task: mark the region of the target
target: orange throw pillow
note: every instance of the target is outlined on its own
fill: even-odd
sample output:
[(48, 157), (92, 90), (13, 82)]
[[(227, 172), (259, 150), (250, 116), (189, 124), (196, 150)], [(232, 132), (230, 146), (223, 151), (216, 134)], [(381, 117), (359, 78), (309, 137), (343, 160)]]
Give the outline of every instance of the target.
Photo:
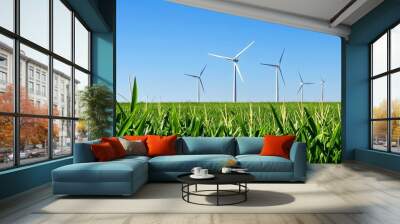
[(101, 140), (101, 142), (109, 142), (112, 147), (114, 151), (117, 158), (125, 157), (126, 155), (126, 151), (121, 143), (117, 137), (103, 137)]
[(148, 155), (148, 156), (152, 157), (166, 155), (176, 155), (176, 141), (177, 137), (176, 135), (170, 136), (165, 136), (149, 135), (147, 137)]
[(289, 159), (290, 157), (290, 150), (292, 145), (296, 138), (297, 137), (292, 135), (278, 136), (266, 135), (264, 138), (264, 143), (260, 155), (265, 156), (278, 156), (283, 157)]
[(139, 140), (145, 143), (147, 139), (148, 136), (144, 135), (146, 136), (124, 136), (123, 138), (130, 141), (139, 141)]
[(107, 142), (103, 142), (98, 144), (93, 144), (91, 145), (91, 149), (97, 161), (101, 162), (113, 160), (117, 158), (117, 157), (115, 154), (115, 152), (111, 144)]

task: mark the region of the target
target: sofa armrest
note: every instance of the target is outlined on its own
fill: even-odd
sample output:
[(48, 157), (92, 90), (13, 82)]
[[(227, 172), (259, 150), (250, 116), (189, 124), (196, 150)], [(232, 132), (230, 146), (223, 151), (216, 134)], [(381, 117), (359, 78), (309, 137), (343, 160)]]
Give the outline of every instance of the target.
[(293, 163), (294, 169), (293, 173), (294, 173), (293, 177), (295, 181), (305, 181), (306, 179), (307, 166), (306, 155), (306, 144), (304, 143), (298, 142), (294, 142), (291, 148), (290, 153), (290, 159)]
[(75, 143), (74, 148), (73, 159), (73, 163), (78, 163), (95, 162), (96, 160), (91, 150), (91, 145), (94, 144), (100, 143), (100, 141), (98, 140), (93, 140), (95, 141), (91, 141), (79, 143)]

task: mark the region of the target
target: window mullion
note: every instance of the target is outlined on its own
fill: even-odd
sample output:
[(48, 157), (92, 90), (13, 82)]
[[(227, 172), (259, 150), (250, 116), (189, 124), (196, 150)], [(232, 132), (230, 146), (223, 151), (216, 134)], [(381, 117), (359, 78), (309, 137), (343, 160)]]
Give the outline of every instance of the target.
[[(387, 91), (387, 103), (387, 117), (389, 118), (393, 117), (391, 115), (391, 74), (390, 72), (387, 76), (387, 86), (388, 84)], [(390, 59), (391, 61), (390, 54), (390, 29), (387, 33), (387, 71), (390, 71)], [(390, 152), (391, 152), (391, 142), (392, 144), (391, 135), (391, 126), (392, 121), (390, 119), (387, 123), (388, 127), (387, 128), (387, 138), (388, 144), (387, 151)]]

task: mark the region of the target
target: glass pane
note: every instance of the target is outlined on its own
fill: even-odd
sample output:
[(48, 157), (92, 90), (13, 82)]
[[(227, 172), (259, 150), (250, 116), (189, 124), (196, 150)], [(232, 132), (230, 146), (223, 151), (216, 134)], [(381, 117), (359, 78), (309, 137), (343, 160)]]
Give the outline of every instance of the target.
[(400, 67), (400, 24), (391, 30), (391, 69), (394, 69)]
[(14, 24), (13, 20), (14, 14), (14, 0), (1, 0), (0, 3), (0, 26), (7, 29), (11, 31), (14, 31)]
[(372, 101), (373, 105), (373, 118), (387, 118), (387, 76), (376, 79), (374, 79), (372, 85), (373, 83), (373, 94), (372, 92), (373, 97)]
[(13, 40), (2, 35), (0, 35), (0, 112), (14, 112), (14, 84), (13, 61)]
[(80, 97), (81, 93), (85, 88), (85, 87), (89, 86), (89, 75), (80, 71), (80, 70), (75, 69), (75, 117), (80, 117), (81, 112), (80, 101)]
[(373, 121), (372, 124), (372, 133), (373, 149), (385, 151), (387, 151), (387, 121)]
[(89, 33), (86, 29), (80, 22), (76, 17), (75, 20), (75, 63), (79, 65), (84, 68), (89, 70)]
[(0, 166), (0, 170), (3, 169), (7, 168), (12, 167), (14, 163), (13, 148), (13, 118), (8, 116), (0, 116)]
[(49, 44), (49, 0), (20, 0), (20, 32), (22, 36), (39, 45), (43, 47), (48, 48)]
[(48, 119), (39, 118), (22, 117), (20, 120), (20, 163), (25, 164), (37, 162), (42, 160), (46, 160), (49, 158), (48, 147)]
[(372, 63), (373, 71), (373, 76), (380, 74), (387, 71), (387, 34), (385, 34), (375, 42), (372, 46), (373, 50), (372, 54), (373, 65)]
[(20, 107), (21, 113), (30, 114), (34, 114), (47, 115), (48, 113), (49, 102), (48, 85), (48, 66), (49, 58), (48, 56), (21, 44), (20, 81), (21, 82), (20, 89)]
[(53, 120), (53, 131), (52, 135), (53, 141), (53, 156), (55, 157), (59, 157), (69, 155), (73, 154), (72, 153), (72, 121), (68, 120)]
[(391, 121), (391, 143), (391, 151), (393, 152), (400, 153), (400, 121), (398, 120), (395, 120)]
[(53, 0), (53, 18), (54, 16), (53, 23), (53, 51), (58, 54), (70, 60), (71, 60), (72, 42), (71, 44), (72, 34), (72, 21), (71, 23), (72, 16), (72, 12), (59, 0)]
[(59, 61), (54, 59), (53, 62), (53, 93), (52, 91), (53, 97), (53, 115), (65, 117), (72, 117), (72, 77), (71, 73), (72, 71), (71, 67)]
[(394, 117), (400, 117), (400, 93), (399, 89), (400, 83), (400, 72), (396, 73), (391, 75), (391, 116)]
[(86, 122), (84, 120), (80, 120), (75, 122), (75, 143), (82, 142), (84, 142), (88, 140), (88, 130)]

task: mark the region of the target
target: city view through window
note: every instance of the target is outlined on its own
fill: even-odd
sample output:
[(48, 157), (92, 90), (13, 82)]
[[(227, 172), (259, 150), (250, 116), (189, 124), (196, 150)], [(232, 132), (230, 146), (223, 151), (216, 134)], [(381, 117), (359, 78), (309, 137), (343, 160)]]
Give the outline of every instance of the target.
[[(85, 122), (80, 120), (79, 99), (79, 93), (90, 84), (90, 40), (90, 32), (73, 11), (60, 0), (20, 0), (20, 5), (18, 9), (20, 16), (20, 23), (18, 28), (14, 22), (14, 0), (1, 0), (0, 5), (0, 143), (0, 170), (71, 155), (74, 141), (82, 141), (87, 139)], [(52, 13), (44, 13), (44, 12), (52, 9)], [(43, 12), (39, 14), (34, 13), (38, 11)], [(54, 16), (49, 19), (50, 14)]]

